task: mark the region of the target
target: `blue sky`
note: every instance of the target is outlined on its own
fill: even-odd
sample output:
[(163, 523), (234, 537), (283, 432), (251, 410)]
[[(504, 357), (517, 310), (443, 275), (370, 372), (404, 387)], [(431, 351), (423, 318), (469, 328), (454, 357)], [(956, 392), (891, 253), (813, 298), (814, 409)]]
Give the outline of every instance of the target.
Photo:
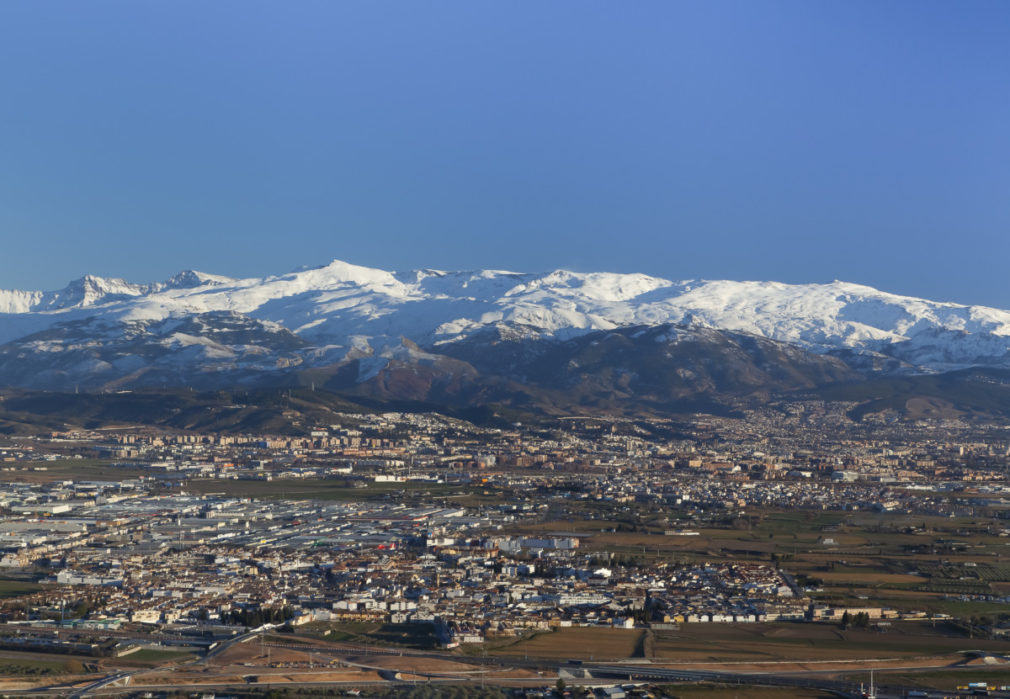
[(905, 1), (491, 2), (257, 1), (83, 2), (0, 2), (0, 287), (54, 289), (87, 272), (151, 282), (189, 267), (238, 277), (279, 273), (336, 259), (391, 269), (426, 267), (639, 271), (669, 278), (771, 279), (790, 282), (853, 281), (900, 293), (1010, 308), (1006, 271), (1010, 246), (1010, 3)]

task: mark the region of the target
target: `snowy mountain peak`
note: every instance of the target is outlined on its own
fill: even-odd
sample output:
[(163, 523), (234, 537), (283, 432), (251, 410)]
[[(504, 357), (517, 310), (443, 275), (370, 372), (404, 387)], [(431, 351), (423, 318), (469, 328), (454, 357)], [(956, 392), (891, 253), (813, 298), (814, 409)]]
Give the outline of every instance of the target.
[(193, 270), (184, 270), (170, 278), (164, 285), (165, 288), (179, 289), (194, 288), (209, 285), (220, 285), (234, 282), (237, 280), (224, 276), (207, 274)]
[(336, 259), (324, 266), (302, 270), (297, 272), (292, 275), (314, 283), (377, 285), (397, 284), (397, 281), (392, 273), (383, 270), (356, 265)]
[(256, 321), (258, 328), (284, 328), (314, 348), (304, 362), (333, 361), (369, 346), (379, 353), (406, 338), (426, 350), (484, 338), (562, 341), (595, 331), (644, 326), (677, 325), (733, 331), (789, 343), (814, 352), (887, 357), (887, 366), (939, 370), (975, 364), (1010, 365), (1010, 313), (1000, 309), (944, 303), (883, 292), (864, 285), (835, 281), (825, 284), (791, 284), (763, 281), (690, 280), (677, 282), (647, 275), (557, 270), (539, 275), (495, 270), (453, 271), (422, 269), (396, 273), (335, 260), (325, 265), (262, 278), (236, 279), (187, 270), (160, 284), (134, 284), (118, 279), (84, 276), (57, 292), (0, 291), (0, 343), (16, 341), (62, 323), (98, 320), (107, 328), (128, 327), (133, 334), (163, 322), (201, 316), (221, 325), (224, 312)]
[(70, 282), (64, 289), (54, 292), (49, 292), (43, 295), (39, 310), (55, 310), (93, 306), (112, 297), (120, 298), (141, 296), (151, 291), (151, 286), (134, 284), (118, 278), (104, 278), (88, 274)]
[(43, 292), (37, 291), (5, 290), (0, 290), (0, 314), (23, 314), (28, 313), (35, 309), (43, 296)]

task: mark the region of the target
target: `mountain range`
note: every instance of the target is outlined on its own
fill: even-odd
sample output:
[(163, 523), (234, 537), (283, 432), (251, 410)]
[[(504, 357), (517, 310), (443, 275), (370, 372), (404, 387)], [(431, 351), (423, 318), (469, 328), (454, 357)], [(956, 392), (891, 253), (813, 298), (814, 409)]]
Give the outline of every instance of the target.
[(566, 412), (573, 408), (624, 411), (631, 404), (660, 412), (735, 397), (853, 385), (888, 377), (1010, 369), (1010, 311), (899, 296), (846, 282), (795, 285), (773, 282), (675, 281), (639, 274), (554, 272), (535, 274), (488, 270), (461, 272), (429, 270), (393, 272), (338, 262), (265, 278), (237, 279), (187, 270), (164, 282), (143, 284), (86, 275), (58, 291), (0, 291), (0, 386), (59, 391), (194, 387), (318, 386), (355, 396), (469, 405), (492, 403)]

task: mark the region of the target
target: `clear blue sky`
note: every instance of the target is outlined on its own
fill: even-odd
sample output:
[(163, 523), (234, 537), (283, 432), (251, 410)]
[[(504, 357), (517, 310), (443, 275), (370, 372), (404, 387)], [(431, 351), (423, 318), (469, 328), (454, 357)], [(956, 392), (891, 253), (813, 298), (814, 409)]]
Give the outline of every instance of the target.
[(240, 277), (276, 273), (337, 259), (390, 269), (425, 267), (640, 271), (670, 278), (771, 279), (790, 282), (850, 280), (901, 293), (1010, 308), (1010, 2), (988, 1), (877, 0), (556, 2), (192, 1), (11, 1), (0, 6), (0, 287), (55, 289), (85, 272), (151, 282), (188, 267)]

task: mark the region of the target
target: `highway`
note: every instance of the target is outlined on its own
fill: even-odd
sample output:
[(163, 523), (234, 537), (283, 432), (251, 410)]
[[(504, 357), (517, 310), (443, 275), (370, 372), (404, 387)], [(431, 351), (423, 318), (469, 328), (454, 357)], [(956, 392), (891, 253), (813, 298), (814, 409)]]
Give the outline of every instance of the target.
[[(818, 689), (853, 697), (858, 696), (859, 685), (850, 681), (832, 678), (839, 670), (772, 672), (743, 672), (662, 668), (647, 661), (630, 663), (618, 661), (562, 665), (560, 671), (568, 670), (565, 679), (571, 684), (588, 684), (634, 682), (714, 682), (722, 684), (757, 685)], [(511, 684), (551, 685), (558, 674), (558, 660), (506, 656), (468, 657), (446, 652), (387, 648), (317, 641), (286, 643), (277, 635), (262, 644), (267, 647), (315, 653), (332, 658), (351, 655), (400, 656), (474, 663), (473, 671), (448, 670), (428, 673), (411, 668), (399, 669), (358, 662), (344, 664), (381, 671), (388, 681), (410, 683), (399, 676), (424, 677), (425, 681), (441, 683), (466, 683), (480, 681), (486, 667), (543, 669), (543, 677), (507, 681)], [(83, 687), (70, 691), (65, 685), (32, 690), (8, 691), (9, 694), (34, 695), (54, 694), (76, 697), (122, 694), (139, 688), (127, 688), (133, 678), (138, 679), (149, 670), (115, 671)], [(203, 657), (178, 665), (180, 669), (188, 664), (205, 663), (235, 645), (250, 642), (276, 629), (272, 624), (221, 641)], [(887, 672), (880, 667), (876, 678), (883, 681), (877, 692), (879, 698), (906, 697), (909, 692), (922, 688), (886, 684)], [(295, 683), (271, 683), (267, 674), (254, 686), (316, 687), (330, 685), (336, 687), (371, 684), (367, 682), (316, 682), (309, 679)], [(189, 687), (225, 689), (235, 683), (216, 683), (209, 677)], [(935, 691), (926, 696), (959, 696), (956, 692)], [(989, 696), (1010, 698), (1010, 692), (992, 691)], [(919, 671), (930, 668), (916, 666), (905, 669)], [(163, 688), (143, 685), (145, 690), (158, 690)], [(886, 670), (899, 671), (901, 667), (890, 667)], [(173, 666), (161, 666), (158, 670), (163, 671)], [(587, 677), (577, 677), (585, 671)]]
[[(858, 697), (860, 688), (858, 683), (821, 677), (811, 674), (772, 674), (736, 673), (664, 669), (638, 664), (631, 665), (613, 664), (580, 666), (595, 678), (609, 678), (615, 681), (680, 682), (715, 682), (723, 684), (756, 685), (765, 685), (819, 689)], [(909, 692), (923, 690), (919, 687), (886, 684), (886, 675), (877, 674), (878, 680), (884, 677), (884, 684), (878, 684), (876, 695), (880, 699), (900, 699), (908, 696)], [(927, 691), (929, 697), (971, 696), (955, 692)], [(993, 697), (1010, 697), (1010, 692), (991, 691), (987, 695)]]

